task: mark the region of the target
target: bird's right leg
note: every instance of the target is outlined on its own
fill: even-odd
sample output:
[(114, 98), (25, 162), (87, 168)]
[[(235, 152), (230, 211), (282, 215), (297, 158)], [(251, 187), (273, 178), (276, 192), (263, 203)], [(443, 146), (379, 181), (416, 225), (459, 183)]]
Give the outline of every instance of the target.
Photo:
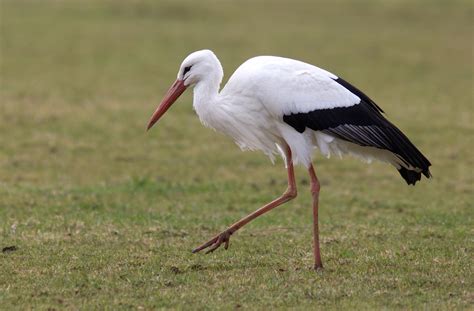
[(311, 190), (313, 202), (312, 204), (313, 210), (313, 232), (314, 238), (313, 243), (314, 261), (315, 259), (314, 269), (318, 270), (323, 268), (320, 252), (319, 231), (318, 219), (319, 201), (320, 184), (315, 172), (312, 163), (308, 169), (309, 174), (311, 179)]
[(239, 229), (252, 220), (278, 206), (289, 201), (297, 196), (297, 192), (291, 150), (287, 145), (286, 147), (286, 162), (288, 177), (288, 188), (280, 197), (269, 203), (235, 223), (222, 232), (192, 251), (194, 253), (198, 252), (206, 248), (210, 247), (206, 253), (214, 252), (223, 242), (225, 244), (224, 248), (227, 249), (229, 245), (230, 236)]

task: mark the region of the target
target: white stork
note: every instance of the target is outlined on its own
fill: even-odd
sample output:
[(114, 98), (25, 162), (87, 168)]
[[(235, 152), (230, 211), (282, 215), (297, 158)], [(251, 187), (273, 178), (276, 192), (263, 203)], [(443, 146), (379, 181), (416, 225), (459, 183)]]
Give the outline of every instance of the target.
[(423, 176), (431, 177), (429, 169), (430, 163), (402, 132), (384, 117), (382, 109), (364, 93), (346, 81), (327, 71), (303, 62), (282, 57), (262, 56), (249, 59), (237, 69), (223, 89), (219, 92), (220, 85), (223, 77), (223, 69), (216, 55), (211, 50), (202, 50), (193, 53), (184, 59), (177, 74), (177, 78), (152, 116), (146, 129), (150, 129), (189, 86), (194, 86), (193, 107), (204, 125), (231, 136), (242, 149), (261, 150), (273, 160), (275, 155), (280, 154), (285, 161), (288, 175), (288, 188), (281, 196), (240, 220), (195, 249), (193, 254), (209, 247), (207, 253), (215, 251), (223, 242), (228, 249), (230, 236), (253, 219), (296, 197), (297, 193), (293, 165), (300, 163), (307, 168), (310, 176), (312, 197), (315, 269), (322, 268), (319, 243), (318, 214), (318, 202), (320, 185), (312, 164), (313, 149), (318, 149), (324, 156), (350, 154), (369, 162), (374, 159), (389, 163), (395, 167), (408, 184), (414, 185)]

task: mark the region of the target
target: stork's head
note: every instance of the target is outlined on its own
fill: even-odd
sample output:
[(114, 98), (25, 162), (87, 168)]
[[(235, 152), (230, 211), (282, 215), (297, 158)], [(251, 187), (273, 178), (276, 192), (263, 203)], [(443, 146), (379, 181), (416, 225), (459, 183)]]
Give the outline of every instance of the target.
[(215, 54), (209, 50), (201, 50), (192, 53), (183, 60), (177, 75), (177, 79), (168, 91), (160, 104), (152, 116), (147, 127), (147, 130), (151, 128), (188, 87), (196, 85), (200, 83), (210, 83), (219, 86), (223, 76), (223, 70), (221, 65)]

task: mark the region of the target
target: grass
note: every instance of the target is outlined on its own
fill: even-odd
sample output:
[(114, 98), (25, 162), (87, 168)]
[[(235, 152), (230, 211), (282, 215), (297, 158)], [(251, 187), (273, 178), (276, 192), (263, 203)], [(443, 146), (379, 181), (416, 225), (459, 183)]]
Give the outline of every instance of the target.
[[(345, 1), (331, 2), (243, 1), (236, 2), (192, 1), (25, 1), (3, 0), (1, 4), (0, 159), (0, 249), (0, 309), (232, 309), (236, 308), (255, 309), (470, 309), (474, 303), (472, 262), (473, 238), (473, 119), (472, 4), (468, 1)], [(254, 221), (233, 237), (229, 251), (220, 250), (210, 255), (194, 255), (189, 251), (231, 223), (280, 194), (285, 188), (285, 173), (281, 160), (273, 167), (261, 153), (241, 153), (228, 138), (202, 127), (191, 109), (191, 91), (186, 94), (148, 135), (144, 130), (147, 120), (174, 77), (182, 59), (190, 52), (202, 48), (212, 48), (221, 59), (227, 76), (246, 58), (266, 53), (302, 59), (333, 71), (366, 91), (433, 162), (433, 179), (408, 188), (394, 169), (378, 163), (369, 166), (352, 159), (328, 160), (316, 155), (315, 161), (322, 185), (320, 218), (324, 272), (312, 272), (310, 197), (305, 169), (298, 167), (299, 198)]]

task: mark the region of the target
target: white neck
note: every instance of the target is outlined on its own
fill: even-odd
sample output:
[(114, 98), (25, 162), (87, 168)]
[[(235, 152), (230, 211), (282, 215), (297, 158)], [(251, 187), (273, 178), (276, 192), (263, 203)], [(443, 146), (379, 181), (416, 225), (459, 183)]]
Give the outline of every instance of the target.
[(214, 104), (217, 100), (219, 89), (220, 81), (204, 80), (197, 83), (194, 88), (193, 93), (193, 104), (194, 108), (200, 117), (201, 117), (204, 112)]
[(223, 75), (223, 69), (221, 64), (215, 55), (215, 54), (210, 51), (205, 50), (195, 53), (202, 54), (201, 60), (194, 65), (192, 70), (192, 74), (188, 79), (194, 84), (193, 97), (193, 106), (196, 112), (203, 123), (210, 125), (208, 121), (212, 119), (212, 115), (215, 109), (218, 109), (219, 97), (219, 90)]
[(223, 76), (223, 72), (222, 67), (219, 61), (215, 57), (215, 61), (208, 69), (207, 75), (196, 83), (193, 92), (193, 106), (196, 112), (200, 118), (204, 123), (208, 123), (208, 118), (214, 109), (218, 108), (218, 104), (219, 90), (220, 86)]

